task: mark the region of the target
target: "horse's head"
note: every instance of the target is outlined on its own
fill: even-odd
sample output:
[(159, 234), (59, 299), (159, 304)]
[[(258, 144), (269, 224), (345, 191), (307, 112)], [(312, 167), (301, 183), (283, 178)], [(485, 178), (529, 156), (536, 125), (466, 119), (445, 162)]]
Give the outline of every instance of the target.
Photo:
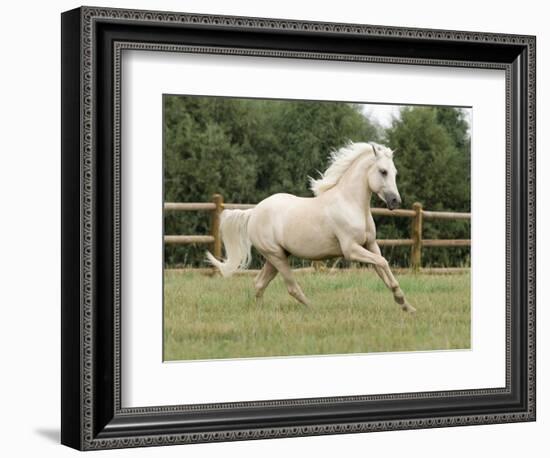
[(400, 206), (401, 200), (397, 186), (396, 181), (397, 170), (393, 161), (393, 151), (385, 146), (371, 143), (375, 157), (375, 163), (369, 168), (368, 175), (368, 185), (371, 191), (377, 194), (386, 204), (389, 209), (392, 210)]

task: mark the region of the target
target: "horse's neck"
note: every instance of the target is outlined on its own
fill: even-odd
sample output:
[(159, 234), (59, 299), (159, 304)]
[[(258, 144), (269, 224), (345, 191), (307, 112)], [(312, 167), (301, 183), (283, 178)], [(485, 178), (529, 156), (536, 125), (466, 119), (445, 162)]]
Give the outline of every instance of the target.
[(346, 171), (339, 181), (336, 187), (338, 192), (339, 192), (345, 196), (347, 202), (351, 202), (356, 203), (359, 208), (366, 210), (370, 210), (371, 192), (367, 184), (367, 176), (369, 168), (373, 165), (374, 162), (372, 158), (368, 156), (362, 156), (356, 160), (354, 164)]

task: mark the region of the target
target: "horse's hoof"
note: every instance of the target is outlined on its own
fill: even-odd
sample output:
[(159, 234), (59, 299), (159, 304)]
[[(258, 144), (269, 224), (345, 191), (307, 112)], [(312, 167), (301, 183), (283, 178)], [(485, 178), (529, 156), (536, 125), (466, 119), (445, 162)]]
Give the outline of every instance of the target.
[(416, 311), (416, 309), (412, 306), (409, 304), (405, 303), (402, 307), (402, 309), (405, 313), (406, 312), (414, 314)]

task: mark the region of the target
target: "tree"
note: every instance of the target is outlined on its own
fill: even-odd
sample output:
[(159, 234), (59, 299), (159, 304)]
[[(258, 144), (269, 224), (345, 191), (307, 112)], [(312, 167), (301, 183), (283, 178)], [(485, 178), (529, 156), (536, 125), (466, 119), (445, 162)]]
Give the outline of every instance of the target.
[[(383, 141), (396, 150), (395, 162), (399, 172), (398, 183), (404, 207), (410, 208), (416, 200), (432, 210), (470, 211), (470, 138), (463, 110), (449, 107), (404, 107), (391, 127), (383, 131), (363, 115), (361, 105), (335, 102), (265, 100), (188, 96), (166, 96), (164, 100), (164, 201), (208, 201), (213, 193), (221, 193), (228, 202), (255, 203), (274, 193), (286, 192), (301, 196), (312, 196), (308, 186), (308, 177), (326, 169), (329, 153), (350, 141)], [(207, 234), (209, 229), (209, 214), (200, 212), (184, 212), (165, 215), (165, 234)], [(424, 224), (424, 238), (469, 238), (469, 223), (457, 221), (431, 221)], [(462, 265), (469, 263), (469, 249), (429, 248), (422, 254), (425, 265)], [(182, 246), (166, 245), (165, 263), (203, 266), (204, 246)], [(378, 238), (408, 238), (410, 234), (410, 220), (397, 218), (377, 218)], [(395, 264), (408, 265), (409, 249), (402, 247), (384, 248), (384, 254)], [(255, 258), (254, 265), (258, 266), (260, 261)]]
[[(445, 107), (408, 107), (401, 110), (399, 119), (394, 120), (393, 125), (384, 133), (391, 148), (396, 150), (394, 162), (399, 171), (398, 184), (404, 207), (410, 208), (414, 202), (421, 202), (426, 209), (438, 210), (470, 211), (470, 143), (467, 124), (462, 110)], [(469, 238), (469, 224), (462, 221), (427, 221), (424, 226), (424, 238)], [(469, 250), (453, 248), (431, 248), (424, 251), (423, 260), (427, 265), (460, 265), (469, 262)], [(409, 228), (405, 221), (394, 221), (392, 230), (395, 235), (407, 236)]]

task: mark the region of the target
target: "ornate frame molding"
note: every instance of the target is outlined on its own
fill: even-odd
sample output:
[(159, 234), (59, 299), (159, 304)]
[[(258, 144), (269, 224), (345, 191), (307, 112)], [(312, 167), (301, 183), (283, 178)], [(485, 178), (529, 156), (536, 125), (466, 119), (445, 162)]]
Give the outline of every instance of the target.
[[(79, 215), (71, 215), (69, 225), (78, 224), (80, 252), (78, 264), (79, 278), (78, 292), (80, 305), (78, 314), (64, 310), (67, 320), (78, 324), (80, 331), (78, 341), (78, 367), (73, 367), (74, 358), (64, 357), (65, 366), (70, 368), (71, 374), (63, 373), (65, 383), (74, 385), (78, 371), (79, 415), (64, 413), (65, 418), (79, 417), (78, 428), (64, 426), (64, 443), (80, 449), (96, 449), (329, 434), (525, 421), (535, 420), (535, 86), (535, 38), (530, 36), (314, 22), (256, 18), (219, 16), (84, 7), (64, 14), (79, 38), (79, 65), (68, 77), (79, 77), (79, 176), (66, 179), (78, 180), (80, 192), (78, 197)], [(527, 60), (520, 84), (527, 84), (524, 113), (526, 117), (525, 150), (520, 150), (526, 157), (526, 169), (523, 173), (526, 181), (525, 212), (527, 219), (525, 231), (526, 258), (525, 273), (526, 321), (525, 408), (514, 412), (465, 415), (444, 415), (379, 421), (335, 422), (308, 425), (249, 428), (230, 428), (217, 431), (165, 433), (149, 434), (128, 434), (124, 428), (105, 433), (98, 420), (97, 349), (97, 290), (98, 286), (96, 254), (99, 248), (97, 230), (98, 187), (96, 143), (98, 129), (97, 112), (98, 94), (97, 53), (99, 24), (134, 26), (172, 25), (176, 27), (197, 27), (244, 32), (270, 31), (289, 32), (310, 36), (321, 35), (356, 36), (362, 38), (413, 39), (419, 42), (434, 42), (488, 44), (520, 49), (521, 59)], [(514, 317), (510, 279), (512, 275), (512, 231), (520, 224), (512, 208), (513, 151), (512, 124), (518, 114), (511, 107), (517, 103), (512, 80), (517, 70), (512, 62), (493, 62), (477, 60), (392, 56), (203, 45), (186, 45), (113, 39), (113, 122), (111, 126), (113, 141), (113, 242), (112, 249), (114, 278), (111, 292), (114, 304), (113, 331), (113, 418), (181, 414), (188, 412), (283, 406), (291, 407), (379, 400), (420, 399), (482, 395), (510, 394), (512, 381), (511, 365), (512, 351), (511, 347), (512, 321)], [(507, 146), (507, 259), (506, 263), (507, 283), (507, 388), (498, 389), (326, 398), (219, 404), (123, 409), (120, 404), (120, 77), (121, 53), (124, 49), (280, 57), (308, 59), (335, 60), (500, 69), (506, 70)], [(68, 140), (63, 159), (68, 162), (69, 146)], [(68, 411), (77, 407), (67, 405), (63, 408)]]

